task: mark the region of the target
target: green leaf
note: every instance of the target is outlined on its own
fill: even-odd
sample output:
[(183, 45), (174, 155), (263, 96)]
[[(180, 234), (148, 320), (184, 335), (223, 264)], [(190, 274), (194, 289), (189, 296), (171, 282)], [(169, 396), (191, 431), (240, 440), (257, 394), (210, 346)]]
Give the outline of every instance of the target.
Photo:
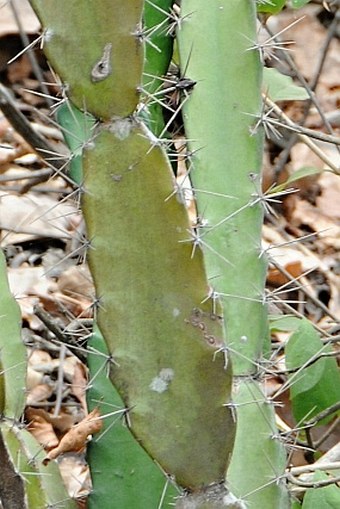
[(283, 8), (285, 4), (286, 0), (258, 0), (257, 3), (257, 10), (258, 12), (274, 14), (280, 12)]
[[(308, 367), (301, 369), (289, 375), (290, 387), (290, 398), (292, 402), (293, 413), (296, 420), (298, 422), (308, 419), (332, 405), (336, 403), (339, 399), (340, 389), (340, 377), (335, 358), (322, 357)], [(325, 347), (311, 323), (307, 319), (302, 319), (299, 328), (293, 333), (288, 342), (286, 348), (286, 365), (289, 370), (300, 367), (322, 353), (331, 351), (331, 347)]]
[[(338, 509), (340, 506), (340, 489), (335, 485), (331, 485), (323, 488), (307, 490), (303, 502), (302, 509)], [(328, 476), (323, 472), (316, 472), (313, 477), (313, 480), (317, 482), (318, 481), (328, 479)]]
[(284, 75), (280, 73), (277, 69), (273, 68), (263, 68), (263, 87), (264, 91), (272, 101), (276, 102), (286, 100), (305, 100), (309, 98), (309, 97), (305, 89), (295, 84), (290, 76)]
[(281, 331), (293, 331), (297, 330), (300, 324), (300, 319), (292, 315), (270, 315), (269, 320), (270, 332)]
[(285, 189), (292, 183), (306, 177), (318, 174), (324, 171), (326, 170), (324, 170), (319, 168), (306, 166), (307, 167), (303, 167), (296, 171), (291, 175), (289, 177), (286, 181), (278, 185), (271, 189), (271, 193), (275, 193), (280, 192)]
[(291, 0), (291, 4), (292, 8), (297, 9), (302, 7), (311, 1), (309, 0)]

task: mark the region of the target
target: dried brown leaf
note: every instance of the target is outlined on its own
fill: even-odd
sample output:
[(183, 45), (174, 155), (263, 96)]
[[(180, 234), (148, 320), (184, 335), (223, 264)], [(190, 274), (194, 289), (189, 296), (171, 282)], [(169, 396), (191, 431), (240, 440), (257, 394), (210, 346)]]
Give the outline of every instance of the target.
[(48, 451), (58, 446), (59, 441), (55, 433), (51, 422), (49, 422), (48, 413), (42, 409), (28, 407), (25, 412), (27, 421), (29, 421), (28, 428), (27, 428), (42, 446)]
[(40, 384), (38, 385), (37, 385), (31, 390), (27, 396), (27, 398), (26, 402), (29, 406), (46, 401), (53, 394), (54, 388), (47, 384)]
[(102, 421), (100, 418), (100, 413), (97, 407), (78, 424), (69, 430), (60, 441), (59, 445), (49, 452), (43, 462), (45, 466), (52, 460), (57, 458), (58, 456), (67, 452), (79, 452), (85, 449), (87, 438), (91, 435), (100, 431), (102, 427)]

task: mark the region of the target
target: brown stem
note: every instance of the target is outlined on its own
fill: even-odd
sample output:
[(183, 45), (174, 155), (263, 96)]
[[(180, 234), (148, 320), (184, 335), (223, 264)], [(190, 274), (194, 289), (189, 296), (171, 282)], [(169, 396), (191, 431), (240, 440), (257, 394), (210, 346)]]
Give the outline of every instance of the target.
[(0, 502), (3, 509), (26, 509), (24, 488), (23, 479), (15, 469), (10, 458), (0, 429), (0, 463), (1, 467), (0, 484)]

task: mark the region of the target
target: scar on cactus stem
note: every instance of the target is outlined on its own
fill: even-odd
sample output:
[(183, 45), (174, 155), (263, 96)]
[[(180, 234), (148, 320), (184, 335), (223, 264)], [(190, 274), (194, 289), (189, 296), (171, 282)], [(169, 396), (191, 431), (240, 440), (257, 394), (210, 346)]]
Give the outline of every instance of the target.
[(107, 43), (104, 48), (102, 58), (96, 63), (91, 72), (91, 78), (93, 82), (97, 82), (101, 81), (105, 79), (112, 73), (111, 58), (112, 47), (112, 43)]
[(187, 493), (178, 500), (176, 505), (176, 509), (247, 509), (246, 503), (240, 499), (236, 497), (226, 489), (225, 485), (223, 483), (219, 484), (213, 484), (197, 492), (191, 493)]

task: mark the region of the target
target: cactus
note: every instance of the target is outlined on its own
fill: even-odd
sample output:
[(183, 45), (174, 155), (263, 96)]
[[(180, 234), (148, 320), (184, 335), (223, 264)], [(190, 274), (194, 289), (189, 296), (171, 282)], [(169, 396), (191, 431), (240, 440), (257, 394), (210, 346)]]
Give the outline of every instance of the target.
[[(97, 80), (86, 80), (82, 88), (87, 111), (101, 119), (118, 115), (110, 124), (101, 124), (83, 151), (84, 181), (83, 209), (91, 245), (88, 255), (98, 297), (97, 320), (113, 360), (110, 374), (126, 406), (129, 426), (141, 444), (182, 487), (195, 490), (223, 481), (234, 438), (234, 424), (231, 410), (228, 406), (230, 394), (230, 366), (226, 366), (224, 353), (218, 351), (223, 344), (223, 331), (218, 307), (212, 312), (201, 252), (193, 252), (188, 237), (190, 226), (186, 209), (174, 192), (172, 172), (163, 150), (155, 144), (154, 136), (136, 119), (118, 116), (133, 112), (137, 104), (131, 99), (128, 110), (123, 111), (121, 104), (111, 106), (103, 113)], [(39, 11), (39, 2), (34, 3), (44, 23), (50, 6), (54, 16), (46, 31), (45, 50), (53, 64), (55, 58), (60, 62), (62, 43), (69, 44), (69, 38), (64, 38), (63, 9), (58, 20), (51, 3), (45, 3)], [(122, 32), (133, 41), (124, 48), (139, 49), (140, 41), (127, 16), (124, 21), (117, 19)], [(78, 79), (67, 75), (70, 97), (79, 107)], [(98, 70), (98, 56), (91, 70), (82, 55), (78, 64), (85, 62), (83, 72), (86, 76)], [(79, 27), (86, 38), (88, 17), (82, 18), (78, 14)], [(117, 45), (117, 32), (113, 28), (113, 39), (102, 39), (102, 45)], [(142, 209), (146, 211), (142, 230), (136, 220)], [(111, 60), (105, 61), (105, 67), (114, 68), (115, 56), (114, 52)], [(116, 66), (116, 88), (120, 81), (119, 72), (124, 72)], [(126, 230), (130, 228), (130, 242), (126, 242)], [(92, 87), (89, 102), (85, 90)], [(61, 76), (68, 72), (56, 67)], [(119, 93), (125, 94), (125, 82)], [(98, 19), (92, 10), (91, 19)], [(98, 5), (98, 10), (103, 11), (103, 4)], [(138, 283), (138, 294), (133, 288)], [(130, 10), (138, 11), (135, 4)], [(84, 56), (87, 50), (84, 40)], [(70, 65), (66, 60), (65, 69)]]
[(2, 468), (0, 479), (0, 503), (11, 505), (14, 509), (21, 508), (25, 494), (24, 490), (23, 479), (17, 474), (7, 450), (8, 444), (3, 432), (3, 428), (7, 419), (15, 425), (24, 411), (25, 396), (24, 392), (26, 371), (26, 351), (21, 339), (20, 309), (9, 290), (6, 272), (6, 261), (3, 253), (0, 249), (0, 457)]
[(26, 358), (26, 350), (21, 338), (21, 323), (19, 307), (9, 290), (6, 273), (6, 264), (4, 254), (0, 250), (0, 462), (1, 466), (0, 485), (0, 505), (5, 509), (44, 509), (48, 507), (62, 507), (66, 509), (75, 509), (76, 504), (68, 495), (61, 479), (58, 467), (55, 463), (45, 467), (42, 462), (45, 455), (40, 446), (33, 437), (19, 422), (24, 410), (25, 398)]
[[(261, 193), (260, 171), (262, 148), (262, 132), (251, 135), (253, 119), (260, 111), (261, 66), (256, 50), (248, 51), (251, 40), (255, 39), (255, 6), (252, 0), (224, 0), (213, 2), (182, 0), (178, 36), (178, 43), (182, 72), (190, 80), (192, 91), (184, 90), (182, 107), (188, 144), (187, 160), (197, 205), (198, 219), (195, 229), (191, 227), (182, 192), (177, 186), (163, 145), (157, 137), (164, 129), (159, 105), (140, 105), (138, 101), (154, 97), (168, 63), (172, 45), (160, 32), (147, 30), (154, 27), (155, 4), (162, 7), (156, 14), (164, 18), (170, 2), (147, 2), (144, 13), (146, 27), (142, 27), (143, 0), (105, 0), (94, 2), (58, 2), (58, 11), (51, 0), (31, 0), (44, 26), (44, 48), (51, 64), (63, 80), (69, 100), (81, 110), (94, 116), (99, 121), (82, 148), (82, 205), (89, 239), (87, 256), (96, 288), (95, 317), (106, 344), (109, 376), (120, 396), (127, 426), (143, 448), (184, 491), (176, 502), (178, 508), (206, 509), (255, 507), (288, 508), (287, 493), (283, 485), (277, 482), (283, 472), (285, 456), (276, 432), (273, 407), (263, 394), (261, 383), (263, 354), (268, 348), (268, 326), (264, 287), (266, 264), (261, 248), (260, 237), (265, 198)], [(150, 34), (160, 36), (163, 52), (145, 50)], [(235, 435), (234, 410), (238, 417), (235, 449), (227, 472)], [(234, 371), (233, 402), (231, 398), (231, 357)], [(92, 497), (99, 506), (100, 496), (95, 483)], [(93, 456), (89, 448), (89, 461), (100, 461), (100, 452)], [(240, 85), (238, 77), (244, 75), (246, 69), (248, 78)], [(107, 482), (105, 495), (109, 497), (111, 487)], [(146, 75), (141, 76), (146, 54)], [(142, 454), (135, 449), (132, 461)], [(93, 390), (98, 390), (93, 376)]]
[(104, 428), (101, 434), (94, 436), (87, 449), (87, 460), (90, 466), (93, 489), (88, 499), (88, 505), (89, 509), (100, 507), (104, 509), (112, 507), (112, 498), (114, 493), (115, 507), (148, 507), (163, 508), (168, 507), (176, 493), (169, 481), (165, 479), (163, 473), (131, 435), (125, 423), (125, 414), (123, 402), (109, 380), (106, 369), (103, 369), (103, 357), (107, 359), (108, 364), (110, 359), (107, 348), (99, 331), (96, 327), (88, 346), (88, 365), (91, 377), (87, 394), (90, 409), (98, 405), (102, 415), (114, 414), (103, 419)]
[(4, 509), (7, 507), (13, 509), (19, 508), (36, 509), (44, 509), (48, 507), (62, 507), (66, 509), (76, 509), (77, 506), (74, 500), (69, 497), (61, 479), (58, 466), (54, 462), (44, 467), (43, 460), (46, 455), (32, 435), (27, 430), (6, 421), (0, 423), (0, 449), (1, 457), (6, 459), (6, 474), (3, 478), (5, 491), (13, 476), (17, 481), (17, 488), (14, 492), (16, 496), (14, 501), (10, 499), (11, 494), (1, 490), (1, 480), (0, 483), (0, 498), (3, 503)]
[[(131, 0), (128, 4), (116, 1), (106, 2), (87, 2), (84, 9), (84, 2), (58, 2), (58, 10), (53, 0), (41, 1), (37, 0), (31, 3), (36, 10), (45, 29), (44, 36), (44, 51), (66, 86), (68, 96), (78, 108), (91, 112), (101, 119), (110, 120), (114, 115), (123, 116), (129, 115), (137, 107), (139, 86), (143, 62), (143, 52), (141, 19), (143, 4), (142, 0)], [(80, 31), (75, 29), (75, 22), (79, 25)]]
[(154, 101), (154, 93), (159, 93), (159, 90), (162, 86), (162, 78), (166, 73), (172, 58), (173, 44), (173, 39), (169, 33), (168, 18), (173, 2), (172, 0), (145, 1), (144, 10), (144, 23), (146, 30), (147, 43), (145, 46), (145, 57), (143, 73), (143, 89), (145, 97), (146, 109), (145, 120), (150, 129), (156, 136), (160, 136), (165, 126), (162, 109), (162, 100)]
[(0, 330), (0, 418), (5, 417), (13, 420), (18, 421), (24, 411), (25, 397), (26, 355), (26, 351), (23, 343), (21, 339), (21, 319), (19, 307), (10, 292), (7, 279), (6, 270), (6, 261), (3, 253), (0, 249), (0, 319), (1, 323)]
[[(89, 509), (100, 506), (104, 509), (112, 507), (112, 490), (115, 494), (115, 504), (120, 507), (134, 507), (137, 500), (137, 505), (145, 507), (152, 507), (159, 500), (159, 508), (165, 507), (173, 499), (175, 492), (161, 470), (135, 441), (125, 424), (125, 413), (123, 403), (118, 393), (108, 379), (107, 370), (110, 364), (110, 356), (102, 336), (96, 324), (94, 324), (94, 331), (88, 343), (87, 365), (89, 370), (89, 380), (87, 394), (87, 399), (90, 411), (96, 407), (107, 417), (103, 418), (104, 429), (100, 435), (94, 436), (87, 449), (87, 460), (91, 468), (92, 489), (87, 502)], [(68, 102), (60, 106), (56, 112), (58, 121), (63, 129), (65, 140), (72, 153), (69, 168), (69, 175), (76, 183), (81, 184), (83, 178), (82, 159), (82, 150), (84, 146), (91, 137), (91, 131), (94, 125), (94, 120), (89, 114), (85, 114)], [(141, 489), (147, 482), (148, 490)], [(124, 463), (120, 460), (124, 456)]]
[[(110, 374), (127, 407), (131, 429), (151, 455), (155, 457), (165, 471), (171, 472), (182, 486), (193, 488), (222, 480), (233, 441), (233, 423), (230, 409), (222, 405), (228, 402), (230, 387), (230, 370), (225, 368), (223, 354), (216, 351), (221, 347), (222, 328), (217, 314), (212, 314), (210, 301), (203, 302), (208, 296), (200, 252), (192, 254), (192, 246), (187, 242), (189, 226), (184, 206), (174, 197), (167, 199), (174, 192), (171, 173), (161, 148), (152, 146), (147, 138), (147, 131), (129, 119), (110, 124), (110, 130), (102, 130), (90, 147), (85, 150), (84, 165), (86, 191), (83, 198), (83, 209), (91, 242), (89, 261), (99, 298), (98, 309), (98, 323), (114, 361)], [(98, 206), (108, 200), (115, 204), (115, 209)], [(101, 175), (94, 172), (99, 162), (102, 169)], [(134, 221), (145, 210), (142, 222)], [(131, 239), (126, 243), (126, 229)], [(114, 174), (110, 163), (114, 159)], [(196, 434), (192, 438), (192, 426)]]
[[(235, 447), (227, 478), (231, 489), (237, 496), (245, 499), (251, 506), (264, 508), (287, 507), (284, 489), (276, 480), (285, 467), (285, 452), (278, 440), (275, 424), (273, 406), (263, 395), (259, 381), (265, 372), (261, 366), (264, 350), (268, 349), (268, 329), (265, 291), (266, 259), (261, 250), (261, 228), (266, 198), (261, 191), (262, 131), (254, 133), (253, 124), (261, 109), (260, 85), (261, 81), (261, 65), (257, 51), (248, 51), (251, 41), (256, 41), (255, 10), (254, 2), (234, 0), (209, 5), (203, 0), (183, 0), (182, 15), (185, 19), (180, 28), (178, 35), (182, 69), (186, 68), (187, 77), (197, 83), (185, 101), (183, 112), (186, 134), (189, 140), (188, 144), (190, 171), (201, 225), (198, 236), (212, 288), (211, 293), (222, 300), (228, 350), (231, 356), (234, 376), (233, 400), (236, 410), (238, 423)], [(212, 25), (216, 30), (206, 37)], [(263, 458), (259, 467), (259, 457)]]

